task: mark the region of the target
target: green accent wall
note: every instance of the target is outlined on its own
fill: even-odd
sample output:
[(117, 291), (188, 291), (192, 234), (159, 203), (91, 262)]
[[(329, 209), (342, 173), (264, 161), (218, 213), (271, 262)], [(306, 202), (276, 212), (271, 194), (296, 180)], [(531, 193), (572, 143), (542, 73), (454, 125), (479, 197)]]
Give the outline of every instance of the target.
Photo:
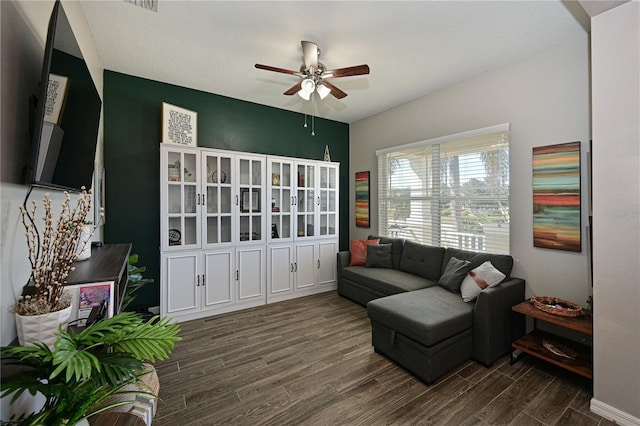
[(140, 255), (138, 266), (147, 266), (144, 276), (155, 280), (155, 284), (150, 284), (142, 289), (134, 305), (145, 306), (159, 305), (160, 261), (160, 190), (159, 185), (160, 177), (161, 103), (166, 102), (198, 113), (198, 146), (238, 151), (322, 160), (325, 145), (329, 145), (332, 161), (341, 163), (340, 174), (340, 248), (345, 251), (348, 246), (348, 198), (349, 124), (319, 118), (315, 119), (315, 136), (310, 136), (310, 127), (303, 128), (305, 115), (218, 95), (105, 70), (104, 75), (104, 163), (106, 174), (106, 222), (104, 228), (104, 243), (132, 242), (132, 252)]

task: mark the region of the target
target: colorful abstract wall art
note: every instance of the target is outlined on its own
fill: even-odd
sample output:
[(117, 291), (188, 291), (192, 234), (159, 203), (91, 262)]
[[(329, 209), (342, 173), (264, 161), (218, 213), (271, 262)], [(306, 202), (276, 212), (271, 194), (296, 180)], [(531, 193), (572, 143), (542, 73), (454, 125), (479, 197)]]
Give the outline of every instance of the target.
[(577, 252), (581, 252), (581, 217), (580, 142), (567, 143), (533, 148), (533, 231), (534, 247), (553, 249)]
[(356, 207), (355, 205), (356, 226), (368, 228), (370, 227), (370, 173), (369, 171), (355, 172), (355, 199)]

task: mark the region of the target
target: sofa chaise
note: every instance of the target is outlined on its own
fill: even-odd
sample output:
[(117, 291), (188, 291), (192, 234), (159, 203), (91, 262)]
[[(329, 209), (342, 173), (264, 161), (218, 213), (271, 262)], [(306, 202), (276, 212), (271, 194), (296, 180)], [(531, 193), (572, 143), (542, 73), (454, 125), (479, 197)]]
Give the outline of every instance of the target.
[[(517, 316), (512, 319), (511, 307), (524, 300), (524, 280), (510, 276), (514, 260), (508, 255), (478, 253), (459, 249), (435, 247), (416, 243), (409, 240), (370, 235), (366, 247), (366, 264), (350, 265), (354, 257), (349, 251), (338, 252), (337, 263), (338, 294), (366, 306), (372, 326), (372, 343), (376, 351), (392, 359), (427, 383), (431, 383), (443, 374), (466, 360), (473, 358), (487, 367), (510, 350), (513, 336), (523, 334), (524, 322)], [(464, 301), (460, 291), (463, 280), (478, 280), (479, 273), (473, 274), (486, 266), (504, 278), (499, 282), (481, 289), (465, 282), (465, 298), (472, 301)]]

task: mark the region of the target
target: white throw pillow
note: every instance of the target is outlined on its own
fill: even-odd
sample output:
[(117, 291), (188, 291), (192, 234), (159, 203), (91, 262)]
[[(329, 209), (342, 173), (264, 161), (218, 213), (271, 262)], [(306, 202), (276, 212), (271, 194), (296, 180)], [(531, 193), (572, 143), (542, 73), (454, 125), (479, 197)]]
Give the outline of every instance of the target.
[(468, 273), (461, 285), (461, 291), (462, 297), (465, 302), (469, 302), (475, 300), (480, 292), (487, 288), (496, 286), (502, 282), (506, 276), (493, 266), (490, 261), (487, 261), (482, 264)]

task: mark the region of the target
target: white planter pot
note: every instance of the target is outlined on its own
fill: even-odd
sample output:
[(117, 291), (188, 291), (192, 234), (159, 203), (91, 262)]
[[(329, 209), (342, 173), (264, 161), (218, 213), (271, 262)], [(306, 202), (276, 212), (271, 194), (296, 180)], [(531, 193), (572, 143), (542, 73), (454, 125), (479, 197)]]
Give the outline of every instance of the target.
[(91, 257), (91, 242), (92, 230), (93, 230), (91, 225), (83, 225), (81, 230), (80, 237), (77, 249), (78, 255), (77, 260), (83, 260), (87, 259)]
[(62, 324), (62, 329), (66, 331), (71, 312), (72, 307), (70, 306), (62, 310), (40, 315), (30, 315), (26, 316), (15, 314), (19, 344), (24, 346), (30, 342), (40, 342), (45, 343), (51, 350), (57, 338), (58, 326)]

